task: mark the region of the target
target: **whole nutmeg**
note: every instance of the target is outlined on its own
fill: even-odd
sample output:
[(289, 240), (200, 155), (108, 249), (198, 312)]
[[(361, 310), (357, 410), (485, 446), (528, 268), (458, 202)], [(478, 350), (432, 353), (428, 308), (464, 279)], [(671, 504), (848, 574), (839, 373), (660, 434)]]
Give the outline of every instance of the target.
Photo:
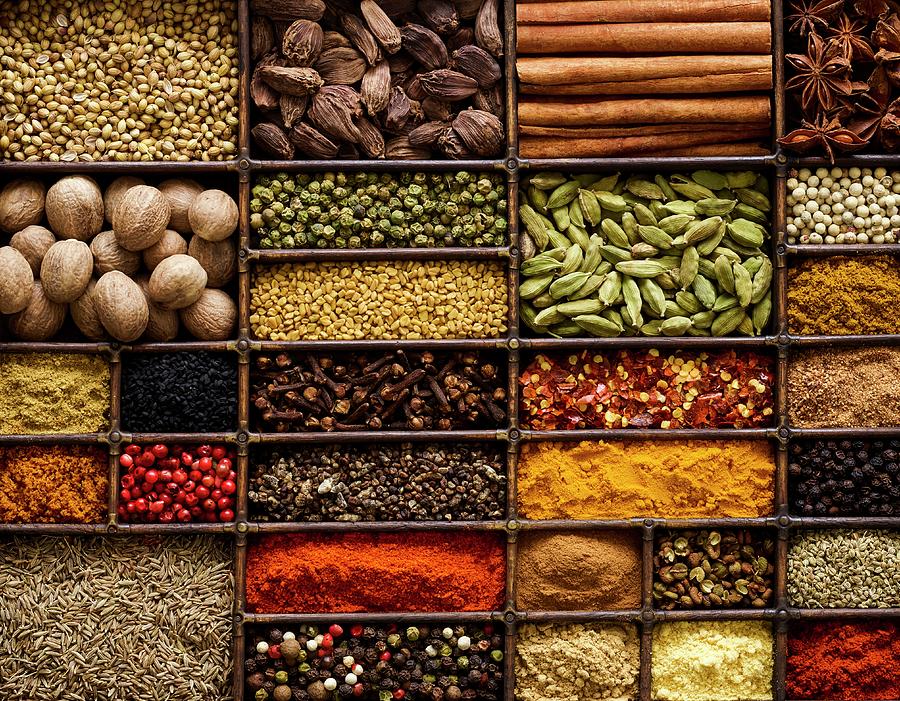
[(155, 269), (150, 278), (148, 290), (151, 299), (164, 309), (174, 310), (184, 308), (197, 301), (205, 288), (207, 280), (207, 274), (198, 261), (188, 255), (177, 254), (162, 261)]
[(12, 236), (9, 244), (21, 253), (27, 260), (34, 275), (39, 275), (41, 263), (46, 252), (56, 241), (55, 235), (43, 226), (33, 225), (26, 227)]
[(162, 238), (156, 243), (142, 252), (143, 260), (145, 267), (152, 272), (160, 262), (173, 255), (188, 253), (188, 244), (185, 240), (178, 232), (168, 228), (164, 233)]
[(214, 288), (222, 287), (232, 280), (236, 273), (237, 263), (236, 246), (233, 240), (229, 239), (217, 242), (208, 241), (198, 236), (193, 236), (186, 251), (200, 263), (208, 275), (207, 286)]
[(230, 296), (221, 290), (206, 288), (194, 303), (180, 310), (179, 315), (182, 323), (189, 333), (199, 340), (204, 341), (219, 341), (228, 339), (234, 329), (237, 317), (237, 308)]
[(54, 183), (47, 192), (45, 208), (47, 220), (50, 228), (58, 238), (87, 241), (101, 231), (104, 218), (104, 206), (102, 193), (96, 182), (92, 178), (84, 176), (67, 176)]
[(39, 224), (44, 214), (46, 188), (41, 182), (31, 179), (16, 179), (6, 184), (0, 192), (0, 229), (8, 233), (14, 233), (32, 225)]
[(152, 301), (149, 295), (149, 279), (145, 274), (135, 279), (146, 299), (148, 304), (149, 315), (148, 322), (144, 337), (149, 342), (168, 342), (177, 337), (179, 330), (179, 320), (177, 311), (164, 309)]
[(55, 242), (47, 252), (42, 262), (40, 276), (44, 292), (51, 301), (62, 304), (70, 303), (82, 295), (91, 280), (94, 260), (89, 246), (82, 241), (72, 239)]
[(195, 234), (209, 241), (220, 241), (226, 239), (234, 232), (238, 225), (239, 215), (237, 204), (228, 194), (220, 190), (213, 189), (205, 191), (194, 200), (188, 212), (191, 229)]
[(69, 305), (69, 310), (74, 322), (83, 335), (94, 341), (99, 341), (106, 338), (107, 334), (99, 318), (93, 294), (97, 281), (92, 279), (83, 295)]
[(35, 281), (33, 285), (32, 294), (27, 307), (9, 318), (9, 327), (12, 334), (21, 340), (33, 342), (37, 342), (49, 340), (60, 330), (65, 320), (67, 307), (49, 300), (44, 293), (42, 283)]
[(193, 202), (205, 189), (195, 180), (184, 178), (164, 180), (158, 187), (170, 205), (171, 213), (168, 228), (182, 234), (190, 234), (191, 230), (188, 215), (188, 210)]
[(123, 342), (130, 342), (139, 338), (146, 330), (149, 320), (149, 308), (145, 297), (137, 283), (120, 271), (115, 270), (106, 273), (97, 282), (94, 291), (94, 303), (98, 317), (103, 326), (112, 337)]
[(163, 236), (170, 217), (170, 208), (167, 200), (158, 189), (143, 184), (131, 188), (124, 194), (113, 216), (113, 228), (119, 245), (130, 251), (141, 251), (157, 243)]
[(126, 192), (133, 187), (146, 184), (144, 180), (140, 178), (132, 176), (122, 176), (112, 181), (107, 187), (104, 193), (104, 212), (106, 221), (112, 224), (113, 220), (113, 213)]
[(32, 294), (34, 275), (26, 258), (17, 250), (10, 246), (0, 247), (0, 313), (11, 314), (21, 311), (27, 307)]
[(100, 232), (89, 245), (94, 258), (94, 270), (97, 275), (101, 276), (110, 271), (117, 270), (129, 275), (133, 275), (140, 269), (141, 257), (139, 253), (128, 251), (119, 245), (112, 230)]

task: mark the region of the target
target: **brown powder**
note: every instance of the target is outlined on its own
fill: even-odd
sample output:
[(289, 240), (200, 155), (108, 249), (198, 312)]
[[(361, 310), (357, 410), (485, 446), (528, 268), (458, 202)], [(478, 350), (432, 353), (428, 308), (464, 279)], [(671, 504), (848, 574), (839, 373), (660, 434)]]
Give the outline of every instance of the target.
[(900, 307), (897, 303), (900, 293), (900, 259), (888, 256), (862, 258), (836, 257), (803, 260), (788, 271), (788, 305), (789, 325), (792, 333), (838, 335), (900, 333)]
[(788, 401), (790, 422), (797, 427), (874, 427), (899, 425), (897, 409), (900, 404), (900, 348), (883, 346), (864, 348), (830, 348), (826, 353), (817, 348), (800, 351), (791, 356), (788, 375)]
[(641, 546), (639, 536), (631, 531), (604, 531), (589, 534), (569, 532), (565, 533), (532, 532), (523, 533), (519, 541), (516, 582), (517, 586), (517, 607), (523, 610), (614, 610), (639, 608), (641, 603)]

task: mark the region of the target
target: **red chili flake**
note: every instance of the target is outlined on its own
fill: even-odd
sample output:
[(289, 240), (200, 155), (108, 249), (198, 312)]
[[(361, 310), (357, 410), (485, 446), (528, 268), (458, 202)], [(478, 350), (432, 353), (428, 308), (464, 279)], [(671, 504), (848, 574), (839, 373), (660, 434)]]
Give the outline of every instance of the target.
[(589, 428), (745, 428), (771, 425), (773, 420), (773, 360), (756, 352), (678, 352), (667, 355), (655, 349), (647, 351), (619, 351), (608, 353), (585, 351), (575, 354), (537, 355), (520, 376), (523, 424), (534, 430), (567, 430)]

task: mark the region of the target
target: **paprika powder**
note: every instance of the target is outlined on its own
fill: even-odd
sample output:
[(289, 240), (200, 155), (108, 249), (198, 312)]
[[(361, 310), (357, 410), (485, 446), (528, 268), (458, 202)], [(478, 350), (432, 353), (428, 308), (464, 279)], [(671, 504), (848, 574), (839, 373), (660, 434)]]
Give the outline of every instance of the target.
[(502, 607), (505, 596), (505, 552), (503, 542), (494, 533), (434, 533), (422, 532), (376, 533), (359, 532), (326, 534), (302, 533), (261, 537), (250, 544), (247, 567), (247, 604), (250, 611), (266, 613), (417, 611), (438, 612), (461, 611), (492, 611)]
[(834, 699), (840, 701), (859, 701), (900, 698), (900, 627), (895, 622), (874, 620), (842, 624), (835, 622), (823, 622), (801, 625), (791, 631), (788, 640), (787, 679), (787, 697), (795, 699)]

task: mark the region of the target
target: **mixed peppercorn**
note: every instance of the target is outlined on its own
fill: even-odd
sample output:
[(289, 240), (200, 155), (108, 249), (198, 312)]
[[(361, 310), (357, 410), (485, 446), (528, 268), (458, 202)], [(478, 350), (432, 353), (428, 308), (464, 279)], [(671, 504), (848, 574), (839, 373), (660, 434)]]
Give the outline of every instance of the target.
[(201, 521), (206, 522), (228, 522), (234, 520), (236, 493), (235, 451), (223, 445), (203, 445), (192, 449), (162, 444), (144, 447), (131, 443), (119, 458), (120, 465), (125, 471), (120, 480), (120, 503), (117, 511), (122, 521), (162, 523)]
[(327, 628), (303, 624), (294, 632), (271, 628), (262, 635), (251, 636), (244, 667), (248, 698), (258, 701), (329, 701), (336, 698), (361, 698), (367, 701), (401, 701), (406, 698), (421, 701), (497, 701), (502, 695), (503, 667), (503, 637), (492, 624), (471, 624), (443, 627), (383, 625), (365, 626), (357, 623), (347, 628), (335, 623)]

